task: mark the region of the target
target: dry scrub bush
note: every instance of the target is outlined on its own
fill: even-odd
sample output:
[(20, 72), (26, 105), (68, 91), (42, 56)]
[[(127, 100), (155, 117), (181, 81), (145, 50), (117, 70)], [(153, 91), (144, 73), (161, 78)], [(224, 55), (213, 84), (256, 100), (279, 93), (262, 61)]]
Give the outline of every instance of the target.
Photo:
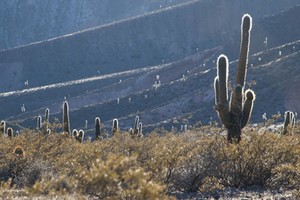
[[(1, 137), (0, 154), (0, 180), (5, 181), (12, 178), (12, 184), (20, 188), (25, 188), (31, 194), (39, 194), (48, 195), (60, 193), (62, 194), (91, 195), (107, 198), (165, 198), (164, 192), (180, 191), (187, 192), (212, 192), (228, 187), (245, 188), (253, 186), (260, 186), (268, 189), (299, 189), (300, 141), (300, 136), (296, 134), (292, 136), (279, 136), (267, 131), (263, 134), (258, 134), (256, 130), (245, 130), (240, 144), (228, 144), (227, 139), (219, 134), (223, 130), (216, 128), (204, 128), (178, 135), (169, 133), (163, 134), (152, 133), (144, 138), (132, 138), (129, 133), (116, 133), (113, 137), (100, 141), (79, 143), (69, 136), (55, 134), (48, 136), (42, 136), (30, 131), (23, 133), (18, 137), (11, 139)], [(25, 153), (25, 157), (17, 157), (13, 152), (16, 146), (21, 146)]]
[(104, 161), (97, 159), (90, 170), (82, 171), (79, 176), (78, 181), (77, 188), (81, 193), (90, 195), (95, 196), (101, 199), (106, 198), (129, 199), (163, 199), (168, 198), (163, 195), (163, 191), (164, 187), (162, 185), (155, 183), (151, 181), (149, 176), (142, 167), (139, 167), (135, 157), (128, 157), (112, 155), (109, 155), (107, 160)]

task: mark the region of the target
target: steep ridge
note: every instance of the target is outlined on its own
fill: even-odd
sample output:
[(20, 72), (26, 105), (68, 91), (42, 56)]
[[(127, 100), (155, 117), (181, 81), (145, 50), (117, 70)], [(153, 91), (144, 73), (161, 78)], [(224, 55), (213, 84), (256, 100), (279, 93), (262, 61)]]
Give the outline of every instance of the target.
[(84, 29), (109, 23), (118, 20), (146, 13), (171, 6), (186, 1), (184, 0), (112, 0), (82, 0), (78, 1), (66, 0), (32, 0), (28, 1), (20, 0), (12, 0), (8, 1), (0, 1), (0, 30), (0, 49), (5, 49), (14, 47), (63, 35), (79, 31)]
[[(223, 44), (228, 55), (235, 55), (236, 48), (231, 48), (235, 41), (235, 34), (239, 32), (240, 17), (247, 12), (251, 13), (254, 18), (260, 19), (266, 14), (273, 14), (292, 4), (296, 1), (280, 2), (253, 0), (240, 2), (240, 0), (227, 1), (221, 0), (196, 0), (190, 2), (159, 10), (145, 15), (123, 20), (60, 37), (0, 52), (0, 69), (4, 72), (0, 76), (1, 92), (24, 89), (24, 82), (28, 81), (30, 87), (34, 87), (84, 78), (94, 76), (100, 73), (105, 74), (134, 69), (142, 67), (158, 65), (164, 62), (174, 62), (194, 53)], [(262, 41), (256, 42), (256, 37), (253, 33), (252, 42), (261, 46)], [(286, 23), (286, 26), (295, 26), (291, 23)], [(262, 23), (255, 26), (262, 26)]]

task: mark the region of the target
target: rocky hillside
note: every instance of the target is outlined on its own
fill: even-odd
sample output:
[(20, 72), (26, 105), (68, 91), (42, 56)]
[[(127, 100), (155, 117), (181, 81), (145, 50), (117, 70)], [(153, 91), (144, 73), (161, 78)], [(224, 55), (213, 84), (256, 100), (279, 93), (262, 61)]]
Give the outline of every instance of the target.
[[(160, 10), (141, 16), (108, 24), (72, 34), (0, 52), (0, 69), (5, 72), (0, 75), (1, 92), (24, 89), (24, 82), (28, 81), (30, 87), (34, 87), (105, 74), (168, 63), (182, 59), (199, 51), (222, 45), (231, 59), (235, 59), (238, 51), (238, 42), (240, 22), (241, 16), (247, 12), (251, 13), (260, 29), (264, 29), (269, 23), (263, 24), (263, 16), (267, 13), (274, 14), (292, 3), (269, 3), (272, 1), (251, 1), (241, 4), (240, 0), (228, 1), (218, 0), (219, 4), (211, 0), (202, 1), (198, 0)], [(253, 49), (260, 49), (263, 45), (263, 40), (267, 35), (263, 33), (253, 35)], [(295, 26), (281, 17), (283, 24), (290, 30)], [(279, 37), (277, 45), (282, 44)], [(215, 15), (221, 11), (222, 14)], [(236, 9), (232, 9), (233, 4)], [(267, 8), (262, 10), (257, 8)]]
[[(96, 53), (90, 57), (83, 51), (74, 55), (76, 45), (84, 49), (94, 45), (91, 43), (80, 43), (90, 38), (96, 37), (97, 33), (107, 32), (107, 37), (113, 33), (117, 35), (117, 27), (134, 27), (138, 24), (142, 26), (147, 21), (154, 26), (153, 31), (161, 30), (165, 34), (154, 22), (162, 16), (166, 19), (174, 17), (176, 13), (182, 17), (189, 10), (198, 17), (195, 10), (200, 1), (192, 3), (114, 24), (85, 31), (81, 33), (6, 51), (0, 52), (1, 64), (7, 79), (10, 73), (16, 77), (32, 77), (28, 84), (24, 90), (4, 92), (0, 94), (0, 103), (3, 107), (0, 111), (0, 116), (11, 124), (35, 128), (37, 115), (43, 114), (46, 107), (50, 108), (52, 122), (56, 118), (61, 119), (60, 109), (63, 100), (67, 99), (70, 103), (72, 128), (83, 128), (86, 119), (89, 123), (88, 129), (92, 130), (94, 118), (98, 116), (109, 130), (113, 118), (119, 118), (121, 128), (125, 130), (132, 126), (134, 117), (139, 115), (147, 130), (162, 126), (169, 129), (173, 126), (180, 130), (182, 125), (194, 125), (200, 121), (205, 124), (212, 120), (217, 120), (217, 116), (213, 108), (214, 103), (213, 80), (216, 74), (215, 61), (219, 54), (226, 53), (231, 61), (230, 70), (230, 78), (234, 77), (235, 65), (234, 58), (238, 57), (238, 44), (240, 40), (240, 16), (235, 19), (237, 23), (229, 32), (233, 32), (223, 45), (218, 45), (218, 41), (203, 47), (197, 50), (178, 54), (174, 61), (166, 60), (162, 63), (161, 58), (157, 60), (158, 65), (154, 64), (150, 67), (146, 65), (148, 57), (142, 56), (145, 61), (145, 65), (129, 65), (124, 61), (122, 70), (115, 68), (101, 68), (107, 70), (105, 75), (89, 75), (88, 72), (92, 70), (91, 64)], [(261, 116), (265, 111), (269, 118), (271, 114), (288, 110), (300, 112), (300, 107), (298, 106), (299, 92), (298, 86), (300, 81), (299, 61), (300, 46), (299, 29), (295, 27), (293, 19), (297, 19), (300, 8), (296, 6), (274, 16), (264, 17), (254, 21), (247, 79), (247, 86), (253, 89), (257, 95), (251, 122), (261, 121)], [(182, 37), (175, 41), (194, 41), (187, 37), (196, 34), (182, 31)], [(142, 38), (133, 33), (138, 38), (123, 41), (133, 41), (132, 46), (144, 44)], [(29, 67), (34, 64), (37, 59), (47, 67)], [(201, 18), (194, 19), (192, 15), (184, 20), (202, 23)], [(54, 60), (61, 58), (73, 63), (73, 65)], [(51, 69), (45, 60), (50, 62), (52, 58), (55, 63)], [(2, 80), (4, 84), (9, 84), (13, 87), (17, 87), (15, 83)], [(208, 37), (209, 33), (207, 33), (202, 28), (198, 35), (204, 34)], [(206, 31), (213, 30), (217, 32), (218, 26), (205, 29)], [(21, 66), (23, 71), (16, 70), (16, 75), (11, 70)], [(87, 63), (84, 68), (80, 68), (80, 60)], [(263, 39), (269, 38), (268, 45), (264, 46)], [(20, 107), (24, 104), (26, 111), (22, 113)], [(45, 82), (45, 86), (38, 85), (40, 80)], [(62, 51), (63, 47), (69, 47), (68, 51)], [(170, 52), (159, 52), (159, 55), (164, 55)], [(222, 19), (218, 24), (224, 28)], [(148, 51), (153, 56), (157, 51)], [(92, 49), (96, 52), (97, 43)], [(119, 56), (126, 51), (121, 49)], [(7, 68), (9, 62), (14, 64)], [(182, 20), (181, 25), (187, 28)], [(176, 29), (175, 34), (182, 29)], [(133, 37), (129, 34), (125, 37)], [(120, 43), (114, 43), (113, 47)], [(29, 55), (37, 55), (35, 58)], [(150, 26), (145, 30), (150, 30)], [(21, 61), (26, 58), (26, 62)]]
[(186, 1), (184, 0), (112, 0), (82, 0), (78, 1), (68, 0), (32, 0), (28, 1), (20, 0), (11, 0), (9, 1), (0, 1), (0, 49), (5, 49), (27, 44), (30, 43), (64, 35), (82, 30), (88, 28), (104, 24), (138, 15), (142, 15), (158, 9), (165, 8)]

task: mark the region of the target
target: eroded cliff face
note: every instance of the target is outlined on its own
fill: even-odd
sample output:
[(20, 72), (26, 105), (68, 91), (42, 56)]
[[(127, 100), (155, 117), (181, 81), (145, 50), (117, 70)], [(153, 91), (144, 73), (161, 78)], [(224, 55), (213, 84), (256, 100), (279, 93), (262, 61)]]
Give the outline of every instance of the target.
[(0, 5), (0, 49), (10, 48), (46, 39), (63, 35), (103, 24), (137, 15), (141, 15), (152, 11), (174, 5), (187, 0), (8, 0), (1, 0)]

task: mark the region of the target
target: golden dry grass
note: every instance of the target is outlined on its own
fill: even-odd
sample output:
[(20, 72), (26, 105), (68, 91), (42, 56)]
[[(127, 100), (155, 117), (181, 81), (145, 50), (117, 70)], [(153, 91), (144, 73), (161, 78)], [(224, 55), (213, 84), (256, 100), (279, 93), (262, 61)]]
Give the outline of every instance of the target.
[(255, 186), (273, 190), (295, 190), (294, 196), (300, 195), (296, 190), (300, 185), (300, 134), (282, 136), (267, 131), (258, 135), (258, 128), (244, 130), (242, 141), (237, 145), (227, 143), (225, 136), (219, 134), (224, 130), (214, 127), (205, 127), (180, 134), (170, 133), (160, 135), (154, 132), (143, 138), (133, 138), (127, 133), (117, 133), (113, 137), (100, 141), (80, 143), (66, 135), (54, 134), (45, 137), (29, 130), (25, 131), (19, 136), (12, 139), (1, 137), (0, 154), (0, 178), (2, 185), (0, 194), (5, 195), (5, 191), (12, 188), (21, 191), (27, 191), (21, 195), (32, 197), (37, 196), (71, 195), (97, 197), (104, 199), (164, 199), (172, 198), (169, 194), (175, 191), (210, 193), (230, 187), (244, 189)]

